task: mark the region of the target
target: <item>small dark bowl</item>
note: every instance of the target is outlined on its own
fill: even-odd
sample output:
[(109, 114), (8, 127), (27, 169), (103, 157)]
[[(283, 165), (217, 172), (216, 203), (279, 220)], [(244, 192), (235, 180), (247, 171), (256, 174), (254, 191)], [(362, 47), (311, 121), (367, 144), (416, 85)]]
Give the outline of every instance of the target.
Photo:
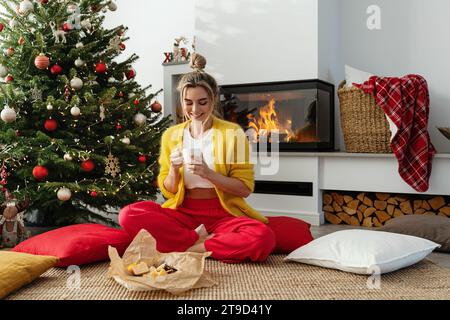
[(438, 129), (446, 138), (450, 140), (450, 127), (446, 128), (442, 127), (438, 127)]

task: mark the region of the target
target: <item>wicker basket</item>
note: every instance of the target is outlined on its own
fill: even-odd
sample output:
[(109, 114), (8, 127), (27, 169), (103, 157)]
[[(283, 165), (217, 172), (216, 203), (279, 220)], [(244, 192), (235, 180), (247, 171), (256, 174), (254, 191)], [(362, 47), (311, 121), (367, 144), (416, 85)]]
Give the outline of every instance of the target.
[(392, 153), (390, 146), (390, 138), (391, 134), (389, 124), (381, 107), (376, 104), (375, 97), (370, 94), (365, 94), (362, 90), (355, 87), (349, 88), (345, 87), (345, 80), (339, 86), (338, 94), (340, 102), (340, 108), (341, 124), (346, 148), (346, 152), (353, 153)]

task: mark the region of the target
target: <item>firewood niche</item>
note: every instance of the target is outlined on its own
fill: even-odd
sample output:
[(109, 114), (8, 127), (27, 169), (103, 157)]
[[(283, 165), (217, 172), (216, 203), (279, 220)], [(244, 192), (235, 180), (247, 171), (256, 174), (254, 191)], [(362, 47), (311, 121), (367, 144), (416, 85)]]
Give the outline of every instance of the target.
[(405, 215), (437, 215), (445, 217), (450, 217), (450, 197), (446, 196), (428, 196), (382, 193), (334, 191), (323, 191), (323, 209), (326, 220), (333, 224), (344, 224), (356, 226), (373, 227), (381, 227), (388, 221), (393, 218)]

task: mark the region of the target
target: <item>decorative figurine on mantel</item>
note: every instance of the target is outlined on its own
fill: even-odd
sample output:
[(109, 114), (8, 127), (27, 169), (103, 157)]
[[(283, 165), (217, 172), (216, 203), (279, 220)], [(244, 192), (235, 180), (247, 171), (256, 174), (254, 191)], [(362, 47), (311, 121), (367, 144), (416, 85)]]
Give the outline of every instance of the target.
[(12, 248), (24, 240), (29, 237), (29, 233), (26, 231), (23, 219), (23, 214), (29, 205), (29, 199), (25, 199), (23, 202), (17, 203), (16, 200), (7, 189), (5, 192), (5, 201), (0, 208), (1, 215), (0, 216), (0, 248)]
[[(188, 49), (187, 47), (181, 47), (182, 44), (186, 45), (189, 43), (188, 39), (183, 36), (176, 38), (173, 47), (173, 51), (171, 52), (166, 52), (164, 53), (165, 59), (163, 63), (163, 64), (180, 63), (189, 62), (190, 60), (191, 54)], [(195, 43), (194, 44), (193, 42), (192, 47), (195, 52)]]

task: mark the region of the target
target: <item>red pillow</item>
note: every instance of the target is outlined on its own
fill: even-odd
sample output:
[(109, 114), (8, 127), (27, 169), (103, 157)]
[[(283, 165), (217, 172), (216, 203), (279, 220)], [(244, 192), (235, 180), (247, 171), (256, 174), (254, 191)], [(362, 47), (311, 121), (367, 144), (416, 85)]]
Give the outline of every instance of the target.
[(281, 254), (290, 253), (295, 250), (307, 244), (313, 240), (312, 235), (310, 231), (310, 224), (298, 219), (287, 217), (268, 217), (269, 221), (268, 226), (272, 229), (275, 234), (276, 238), (276, 246), (273, 253), (277, 254)]
[(116, 248), (121, 256), (132, 240), (125, 231), (116, 229), (98, 224), (78, 224), (57, 229), (35, 236), (17, 245), (12, 251), (39, 255), (54, 256), (59, 258), (59, 262), (55, 266), (62, 267), (66, 267), (72, 265), (81, 265), (108, 260), (108, 246), (110, 245)]

